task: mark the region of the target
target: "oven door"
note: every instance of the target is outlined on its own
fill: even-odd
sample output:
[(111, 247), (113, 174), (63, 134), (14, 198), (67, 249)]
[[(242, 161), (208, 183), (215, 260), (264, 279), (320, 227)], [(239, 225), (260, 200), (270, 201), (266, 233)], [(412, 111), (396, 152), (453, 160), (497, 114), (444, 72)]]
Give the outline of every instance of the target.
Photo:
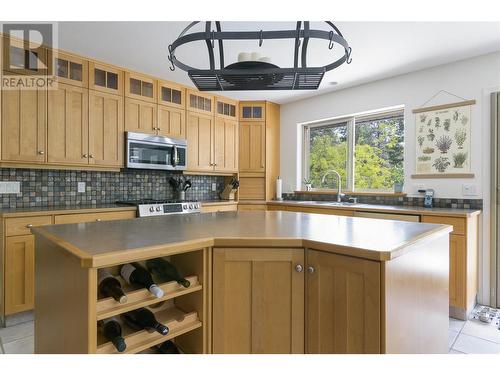
[(126, 148), (127, 168), (149, 169), (166, 170), (177, 170), (176, 161), (180, 159), (179, 152), (175, 144), (170, 144), (160, 143), (130, 139), (128, 139)]

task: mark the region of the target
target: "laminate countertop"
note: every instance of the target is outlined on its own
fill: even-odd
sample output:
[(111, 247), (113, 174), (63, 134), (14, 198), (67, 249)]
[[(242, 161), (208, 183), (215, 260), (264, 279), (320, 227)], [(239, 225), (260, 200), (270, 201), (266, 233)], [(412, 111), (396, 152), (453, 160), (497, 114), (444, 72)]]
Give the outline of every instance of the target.
[(444, 208), (432, 207), (434, 208), (428, 208), (416, 206), (379, 205), (367, 204), (360, 203), (354, 204), (343, 204), (339, 205), (334, 202), (324, 201), (299, 201), (287, 200), (275, 201), (268, 201), (267, 204), (289, 206), (310, 207), (328, 209), (333, 209), (372, 212), (410, 214), (442, 216), (465, 217), (472, 217), (480, 214), (482, 210), (476, 209)]
[(434, 236), (446, 235), (453, 230), (451, 226), (445, 225), (315, 214), (274, 211), (240, 212), (235, 211), (213, 213), (182, 215), (173, 215), (125, 220), (35, 227), (31, 230), (36, 236), (36, 241), (49, 240), (81, 259), (82, 266), (87, 267), (105, 266), (206, 247), (307, 247), (379, 261), (390, 260), (408, 251), (411, 244), (428, 239)]

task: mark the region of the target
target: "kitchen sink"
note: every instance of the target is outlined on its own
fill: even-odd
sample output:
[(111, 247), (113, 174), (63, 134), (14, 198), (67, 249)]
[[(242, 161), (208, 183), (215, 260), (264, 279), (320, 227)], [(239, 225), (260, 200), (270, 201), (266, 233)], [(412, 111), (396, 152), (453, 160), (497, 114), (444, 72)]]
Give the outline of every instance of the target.
[(310, 204), (326, 206), (352, 206), (360, 206), (360, 204), (358, 203), (343, 202), (329, 201), (295, 201), (295, 203)]

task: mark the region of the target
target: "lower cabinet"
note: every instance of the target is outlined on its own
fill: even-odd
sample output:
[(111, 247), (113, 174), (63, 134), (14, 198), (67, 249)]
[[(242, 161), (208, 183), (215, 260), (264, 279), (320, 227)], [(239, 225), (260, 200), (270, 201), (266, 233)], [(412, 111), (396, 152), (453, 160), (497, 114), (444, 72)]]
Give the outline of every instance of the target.
[(34, 248), (34, 235), (24, 235), (20, 236), (7, 237), (5, 243), (5, 314), (7, 315), (33, 309), (34, 305), (34, 263), (35, 259)]
[(311, 250), (307, 250), (306, 313), (306, 353), (381, 353), (380, 340), (381, 334), (380, 317), (380, 263), (363, 259)]
[(222, 353), (381, 353), (381, 274), (379, 262), (307, 249), (245, 249), (215, 248), (213, 254), (213, 353)]
[(304, 272), (302, 271), (304, 262), (304, 249), (275, 249), (215, 248), (213, 254), (213, 353), (304, 353)]
[(465, 276), (467, 273), (467, 268), (466, 261), (467, 257), (465, 237), (461, 235), (450, 234), (450, 248), (449, 281), (449, 290), (450, 306), (467, 306), (466, 297), (467, 280)]

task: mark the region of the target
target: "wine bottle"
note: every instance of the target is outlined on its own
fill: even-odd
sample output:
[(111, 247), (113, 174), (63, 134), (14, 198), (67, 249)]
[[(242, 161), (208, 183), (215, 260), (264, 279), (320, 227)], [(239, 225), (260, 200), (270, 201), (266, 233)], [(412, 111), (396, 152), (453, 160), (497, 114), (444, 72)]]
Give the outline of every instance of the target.
[(98, 279), (99, 291), (103, 296), (108, 297), (112, 297), (121, 304), (127, 302), (127, 297), (123, 291), (120, 281), (113, 276), (108, 270), (104, 269), (98, 269)]
[(161, 298), (164, 294), (163, 290), (158, 287), (153, 281), (150, 273), (144, 268), (135, 262), (134, 264), (126, 264), (122, 266), (121, 271), (121, 275), (125, 281), (126, 281), (130, 284), (136, 284), (141, 286), (147, 289), (154, 295), (158, 298)]
[(153, 330), (163, 335), (167, 335), (169, 331), (168, 327), (158, 322), (155, 317), (153, 313), (148, 309), (144, 308), (140, 308), (135, 310), (124, 313), (122, 316), (126, 324), (128, 324), (132, 329), (138, 330), (145, 329), (149, 331)]
[(169, 340), (162, 343), (156, 347), (160, 353), (165, 354), (178, 354), (180, 353), (178, 348), (177, 347), (172, 341)]
[(118, 319), (113, 317), (102, 320), (100, 323), (100, 328), (104, 336), (113, 343), (118, 352), (123, 352), (126, 348), (126, 344), (124, 339), (122, 336), (122, 331), (120, 323)]
[(146, 266), (152, 274), (163, 282), (174, 281), (186, 288), (190, 287), (190, 282), (181, 276), (175, 266), (168, 261), (162, 258), (158, 258), (154, 259), (146, 260)]

